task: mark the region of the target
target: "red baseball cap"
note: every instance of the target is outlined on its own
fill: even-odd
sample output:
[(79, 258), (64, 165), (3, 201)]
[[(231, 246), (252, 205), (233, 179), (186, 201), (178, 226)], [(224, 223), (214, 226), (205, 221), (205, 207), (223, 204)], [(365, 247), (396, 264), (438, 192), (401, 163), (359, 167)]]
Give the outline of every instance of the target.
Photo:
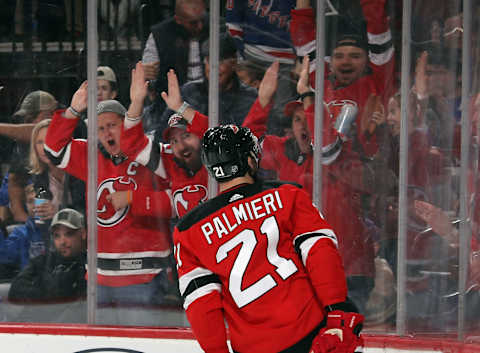
[(284, 115), (288, 117), (292, 117), (295, 110), (299, 107), (303, 107), (303, 102), (300, 100), (295, 100), (287, 103), (284, 108)]
[(168, 121), (168, 126), (163, 132), (163, 138), (166, 142), (167, 141), (169, 140), (169, 136), (172, 130), (172, 129), (177, 128), (184, 130), (186, 130), (188, 125), (188, 122), (182, 115), (175, 113), (170, 116), (170, 117)]

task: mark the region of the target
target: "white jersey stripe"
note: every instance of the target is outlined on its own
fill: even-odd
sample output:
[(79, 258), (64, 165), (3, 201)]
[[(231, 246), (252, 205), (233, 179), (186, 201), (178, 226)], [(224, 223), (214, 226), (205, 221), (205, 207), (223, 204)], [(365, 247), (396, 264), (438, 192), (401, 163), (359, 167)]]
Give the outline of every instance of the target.
[(383, 53), (377, 54), (370, 52), (369, 55), (370, 62), (374, 64), (375, 65), (380, 66), (385, 64), (390, 61), (393, 56), (394, 52), (394, 47), (391, 47)]
[(152, 148), (152, 141), (149, 137), (148, 139), (148, 142), (144, 149), (140, 152), (136, 158), (136, 161), (145, 166), (148, 162), (149, 161)]
[(195, 268), (195, 269), (183, 275), (179, 278), (179, 288), (181, 295), (183, 295), (188, 286), (188, 285), (192, 280), (209, 275), (213, 274), (212, 272), (204, 268)]
[(129, 259), (133, 258), (156, 257), (167, 257), (171, 252), (170, 250), (166, 250), (164, 251), (149, 251), (139, 252), (117, 253), (103, 253), (101, 252), (97, 254), (98, 259), (99, 258), (106, 259)]
[(162, 268), (147, 269), (129, 270), (105, 270), (98, 268), (97, 269), (97, 273), (104, 276), (115, 277), (122, 276), (135, 275), (139, 275), (156, 274), (161, 272)]
[(368, 39), (368, 43), (370, 44), (377, 45), (381, 45), (386, 43), (392, 40), (392, 38), (390, 30), (387, 31), (379, 34), (377, 34), (367, 33)]
[(211, 283), (209, 284), (201, 287), (195, 290), (190, 294), (186, 297), (183, 306), (186, 311), (188, 307), (188, 306), (196, 300), (215, 291), (217, 291), (221, 293), (221, 285), (218, 283)]

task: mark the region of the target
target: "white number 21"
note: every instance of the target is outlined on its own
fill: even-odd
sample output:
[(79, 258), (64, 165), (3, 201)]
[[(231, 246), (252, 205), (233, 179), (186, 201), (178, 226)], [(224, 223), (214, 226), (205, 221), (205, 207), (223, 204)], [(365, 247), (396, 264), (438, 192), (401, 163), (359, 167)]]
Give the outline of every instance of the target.
[[(259, 298), (277, 285), (273, 277), (269, 274), (261, 278), (248, 287), (242, 290), (242, 283), (243, 277), (250, 261), (257, 242), (254, 230), (250, 229), (245, 229), (228, 241), (220, 246), (216, 255), (217, 264), (227, 258), (228, 253), (238, 245), (242, 244), (231, 270), (229, 278), (229, 289), (232, 296), (238, 307), (240, 308)], [(267, 237), (267, 261), (274, 266), (277, 273), (284, 280), (299, 270), (291, 259), (284, 258), (278, 255), (277, 249), (279, 238), (279, 230), (277, 222), (274, 216), (265, 219), (260, 228), (261, 233)]]

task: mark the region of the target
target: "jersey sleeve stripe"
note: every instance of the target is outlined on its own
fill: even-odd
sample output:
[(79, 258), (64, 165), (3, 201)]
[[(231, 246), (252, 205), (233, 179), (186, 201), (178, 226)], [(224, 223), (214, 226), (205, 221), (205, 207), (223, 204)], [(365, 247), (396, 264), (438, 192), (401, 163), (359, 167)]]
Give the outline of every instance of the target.
[(169, 250), (161, 251), (147, 251), (139, 252), (117, 253), (107, 253), (101, 252), (97, 253), (97, 257), (99, 258), (108, 259), (128, 259), (146, 257), (164, 257), (168, 256), (171, 252), (170, 248)]
[(54, 165), (55, 165), (59, 168), (64, 169), (69, 164), (71, 152), (71, 142), (66, 145), (66, 146), (62, 148), (57, 152), (53, 150), (49, 147), (46, 145), (44, 145), (44, 149), (47, 154)]
[(162, 143), (153, 143), (152, 139), (148, 137), (148, 142), (144, 149), (136, 156), (136, 161), (145, 166), (152, 171), (157, 175), (163, 178), (167, 178), (166, 172), (163, 163), (161, 156), (161, 151)]
[(387, 63), (392, 59), (394, 52), (394, 47), (392, 46), (386, 51), (382, 53), (376, 53), (370, 52), (369, 54), (369, 58), (371, 62), (375, 65), (379, 66), (383, 65)]
[(305, 233), (297, 236), (294, 240), (294, 247), (297, 253), (301, 256), (303, 264), (306, 265), (306, 261), (308, 257), (308, 254), (310, 250), (318, 240), (323, 239), (330, 239), (334, 243), (337, 248), (338, 246), (338, 242), (337, 238), (335, 234), (332, 230), (328, 229), (323, 229), (310, 233)]
[(309, 42), (304, 45), (296, 47), (297, 55), (302, 57), (315, 51), (316, 47), (316, 42), (314, 41), (310, 41), (312, 42)]
[(333, 143), (326, 146), (322, 147), (322, 164), (327, 165), (331, 164), (339, 155), (342, 149), (342, 145), (343, 143), (341, 139), (337, 137), (337, 140)]
[(156, 175), (158, 175), (163, 178), (167, 178), (167, 174), (164, 167), (163, 160), (161, 157), (161, 154), (162, 148), (161, 144), (154, 144), (152, 148), (152, 151), (150, 155), (150, 158), (147, 164), (147, 168), (148, 168), (153, 171)]
[(217, 283), (210, 283), (208, 284), (207, 284), (202, 287), (198, 288), (187, 296), (184, 297), (184, 305), (183, 303), (184, 310), (187, 310), (190, 304), (191, 304), (196, 300), (211, 293), (215, 291), (217, 291), (221, 293), (221, 285)]
[(148, 142), (147, 144), (141, 152), (137, 155), (136, 160), (136, 161), (145, 166), (146, 166), (149, 161), (151, 157), (152, 150), (152, 146), (153, 144), (151, 139), (149, 138), (148, 137)]
[(219, 279), (215, 274), (208, 270), (204, 268), (195, 268), (195, 269), (179, 277), (179, 287), (180, 293), (184, 299), (185, 303), (184, 305), (185, 309), (187, 308), (190, 303), (202, 296), (206, 295), (215, 290), (221, 292), (221, 283)]
[(367, 33), (368, 39), (368, 43), (372, 45), (382, 45), (387, 43), (392, 40), (392, 38), (390, 30), (387, 31), (379, 34), (377, 34)]

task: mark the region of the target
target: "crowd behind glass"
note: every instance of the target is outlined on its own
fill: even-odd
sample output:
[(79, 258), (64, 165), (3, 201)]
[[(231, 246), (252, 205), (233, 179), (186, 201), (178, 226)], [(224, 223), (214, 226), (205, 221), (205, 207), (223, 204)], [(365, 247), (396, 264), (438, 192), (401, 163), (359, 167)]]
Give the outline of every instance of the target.
[[(262, 142), (261, 177), (296, 182), (311, 194), (314, 188), (313, 152), (315, 109), (323, 109), (322, 151), (321, 212), (339, 236), (350, 297), (366, 316), (366, 332), (395, 332), (396, 315), (401, 115), (401, 2), (384, 0), (326, 1), (325, 67), (320, 67), (316, 53), (316, 1), (307, 0), (221, 1), (218, 74), (218, 123), (248, 126)], [(102, 62), (102, 48), (97, 70), (99, 157), (98, 170), (105, 174), (98, 186), (98, 323), (122, 325), (187, 326), (179, 293), (170, 232), (178, 219), (207, 198), (208, 179), (199, 155), (201, 136), (208, 126), (209, 98), (209, 4), (202, 0), (152, 1), (120, 1), (99, 1), (99, 40), (139, 43), (141, 50), (125, 49), (132, 60), (126, 65), (121, 53)], [(10, 80), (0, 91), (0, 101), (17, 92), (14, 110), (1, 112), (0, 134), (3, 142), (0, 197), (0, 320), (7, 322), (45, 322), (45, 312), (56, 313), (51, 322), (86, 323), (86, 284), (87, 234), (85, 228), (87, 160), (84, 153), (87, 133), (85, 61), (67, 85), (55, 86), (55, 79), (26, 82)], [(412, 1), (411, 86), (409, 90), (406, 243), (406, 323), (409, 333), (453, 332), (457, 329), (461, 137), (462, 10), (461, 1), (431, 1)], [(36, 1), (9, 1), (2, 14), (11, 13), (0, 28), (0, 44), (72, 40), (81, 46), (86, 36), (85, 1)], [(480, 257), (477, 199), (478, 171), (478, 115), (480, 111), (480, 90), (478, 86), (478, 16), (473, 16), (471, 87), (468, 122), (471, 142), (467, 181), (469, 233), (471, 237), (465, 298), (467, 331), (478, 336)], [(314, 107), (315, 75), (324, 74), (324, 106)], [(121, 222), (130, 222), (127, 228), (117, 228)], [(3, 71), (4, 80), (16, 75)], [(470, 12), (479, 14), (477, 4)]]

